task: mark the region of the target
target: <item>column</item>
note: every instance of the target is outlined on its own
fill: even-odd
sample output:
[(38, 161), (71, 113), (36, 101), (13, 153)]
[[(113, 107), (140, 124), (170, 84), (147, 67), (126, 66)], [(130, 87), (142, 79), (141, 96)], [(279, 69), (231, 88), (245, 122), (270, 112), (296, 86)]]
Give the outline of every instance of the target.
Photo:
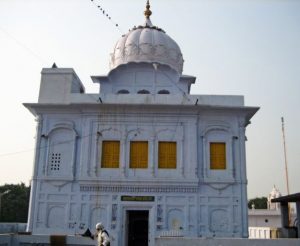
[(89, 152), (92, 157), (90, 158), (91, 164), (92, 162), (91, 169), (89, 172), (90, 176), (94, 177), (98, 176), (97, 171), (102, 169), (99, 168), (98, 170), (98, 167), (101, 167), (102, 146), (102, 144), (100, 148), (100, 144), (99, 144), (102, 139), (100, 139), (102, 136), (102, 134), (98, 132), (96, 133), (98, 134), (91, 134), (92, 136), (92, 142), (96, 144), (95, 145), (91, 151), (89, 151)]
[(123, 136), (120, 142), (121, 149), (120, 150), (120, 155), (121, 173), (124, 178), (126, 175), (126, 137)]
[(281, 219), (282, 227), (285, 228), (283, 227), (288, 227), (289, 225), (289, 211), (288, 202), (282, 202), (280, 203), (281, 213)]
[(149, 161), (151, 172), (151, 174), (154, 178), (156, 175), (155, 170), (156, 156), (155, 139), (154, 137), (150, 137), (149, 140)]
[(202, 140), (202, 156), (203, 154), (202, 161), (202, 176), (205, 180), (207, 177), (207, 170), (208, 166), (206, 154), (206, 147), (207, 149), (206, 142), (206, 138), (203, 136), (201, 136)]
[[(36, 132), (37, 130), (36, 137), (36, 141), (35, 146), (33, 174), (31, 181), (30, 204), (29, 210), (26, 231), (32, 231), (33, 229), (35, 219), (37, 216), (37, 211), (36, 206), (37, 202), (33, 202), (36, 200), (38, 190), (37, 185), (38, 169), (40, 156), (40, 152), (43, 151), (41, 147), (42, 146), (41, 141), (42, 143), (42, 135), (41, 137), (43, 126), (43, 120), (42, 116), (38, 116), (36, 119), (37, 123)], [(43, 168), (43, 173), (45, 176), (45, 171)]]
[[(248, 237), (248, 217), (247, 196), (247, 183), (246, 162), (246, 150), (245, 152), (246, 147), (245, 143), (246, 139), (245, 132), (246, 131), (245, 124), (245, 120), (246, 119), (243, 118), (239, 119), (239, 133), (238, 137), (239, 149), (239, 171), (237, 165), (236, 167), (236, 171), (235, 176), (236, 174), (236, 180), (241, 180), (241, 201), (242, 205), (241, 210), (243, 222), (242, 225), (242, 236), (244, 237)], [(238, 175), (238, 171), (239, 173), (239, 178)]]
[(298, 234), (298, 238), (300, 238), (300, 201), (297, 201), (296, 204), (297, 220), (298, 222), (297, 226)]
[(179, 166), (182, 177), (184, 177), (184, 157), (183, 159), (184, 153), (184, 144), (183, 137), (181, 137), (179, 141), (180, 141), (180, 155)]

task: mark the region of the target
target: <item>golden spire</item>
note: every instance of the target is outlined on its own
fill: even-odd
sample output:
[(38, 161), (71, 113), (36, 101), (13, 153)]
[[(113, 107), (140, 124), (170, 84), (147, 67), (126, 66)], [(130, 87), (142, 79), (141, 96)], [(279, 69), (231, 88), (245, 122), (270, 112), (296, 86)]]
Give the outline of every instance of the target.
[(152, 12), (150, 9), (150, 5), (149, 0), (147, 0), (146, 7), (146, 11), (145, 9), (144, 13), (145, 16), (148, 20), (150, 16), (151, 16)]

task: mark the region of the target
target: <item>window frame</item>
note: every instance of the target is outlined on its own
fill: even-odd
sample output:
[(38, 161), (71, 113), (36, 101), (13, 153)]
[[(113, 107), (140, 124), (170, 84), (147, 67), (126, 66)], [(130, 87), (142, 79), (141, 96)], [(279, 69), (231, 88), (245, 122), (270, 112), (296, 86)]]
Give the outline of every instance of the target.
[[(235, 139), (232, 131), (230, 126), (224, 125), (209, 125), (203, 132), (202, 138), (203, 154), (203, 163), (204, 167), (203, 174), (203, 178), (205, 182), (224, 183), (231, 183), (235, 182), (236, 176), (235, 171), (236, 167), (235, 160), (236, 151), (236, 147), (234, 143)], [(222, 142), (226, 144), (226, 169), (210, 169), (210, 142)]]

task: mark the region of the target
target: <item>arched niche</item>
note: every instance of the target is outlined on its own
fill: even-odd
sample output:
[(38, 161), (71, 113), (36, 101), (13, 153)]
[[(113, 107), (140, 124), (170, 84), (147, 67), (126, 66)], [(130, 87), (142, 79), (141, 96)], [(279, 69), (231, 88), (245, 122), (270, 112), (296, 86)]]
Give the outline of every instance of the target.
[(53, 229), (60, 228), (65, 228), (65, 207), (62, 205), (53, 205), (48, 208), (47, 225), (48, 228), (55, 228)]
[(168, 230), (174, 230), (176, 231), (183, 230), (184, 226), (184, 214), (182, 210), (177, 208), (172, 208), (174, 209), (170, 209), (167, 213), (167, 220)]
[[(202, 133), (203, 158), (203, 170), (204, 180), (208, 182), (219, 182), (225, 185), (221, 188), (227, 187), (227, 183), (232, 183), (234, 180), (234, 166), (233, 143), (234, 135), (231, 127), (225, 122), (209, 122), (208, 126), (204, 130)], [(225, 149), (225, 160), (226, 164), (224, 169), (211, 169), (211, 152), (210, 147), (211, 149), (212, 144), (223, 144)]]
[(95, 230), (95, 225), (100, 222), (104, 225), (105, 228), (108, 228), (108, 215), (107, 208), (103, 206), (99, 206), (101, 207), (95, 207), (91, 210), (90, 217), (90, 227), (88, 228), (92, 228), (94, 232)]
[(56, 124), (49, 132), (47, 135), (48, 142), (47, 161), (46, 175), (53, 177), (59, 177), (72, 178), (74, 175), (75, 156), (76, 150), (76, 146), (77, 134), (74, 129), (72, 124)]
[(230, 224), (229, 223), (228, 211), (225, 209), (221, 209), (214, 209), (210, 211), (209, 218), (209, 230), (212, 232), (217, 234), (220, 233), (228, 232)]

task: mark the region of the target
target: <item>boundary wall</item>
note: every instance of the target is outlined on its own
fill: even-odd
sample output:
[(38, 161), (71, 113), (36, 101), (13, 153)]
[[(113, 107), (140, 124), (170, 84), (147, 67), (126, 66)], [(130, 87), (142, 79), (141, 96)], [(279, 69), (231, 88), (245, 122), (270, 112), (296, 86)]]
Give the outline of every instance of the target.
[[(287, 246), (300, 246), (300, 239), (238, 239), (228, 238), (224, 239), (220, 238), (197, 238), (167, 237), (155, 238), (155, 245), (158, 246), (221, 246)], [(89, 238), (85, 238), (80, 236), (68, 236), (60, 235), (56, 236), (42, 235), (33, 235), (11, 234), (0, 234), (0, 246), (28, 246), (32, 245), (37, 246), (65, 245), (72, 246), (95, 246), (95, 241)], [(118, 246), (113, 240), (110, 246)], [(57, 240), (61, 240), (59, 245)], [(53, 242), (53, 237), (55, 239)], [(54, 242), (56, 239), (56, 243)]]
[(155, 244), (157, 246), (213, 246), (300, 246), (300, 239), (253, 239), (231, 238), (178, 238), (157, 238)]

